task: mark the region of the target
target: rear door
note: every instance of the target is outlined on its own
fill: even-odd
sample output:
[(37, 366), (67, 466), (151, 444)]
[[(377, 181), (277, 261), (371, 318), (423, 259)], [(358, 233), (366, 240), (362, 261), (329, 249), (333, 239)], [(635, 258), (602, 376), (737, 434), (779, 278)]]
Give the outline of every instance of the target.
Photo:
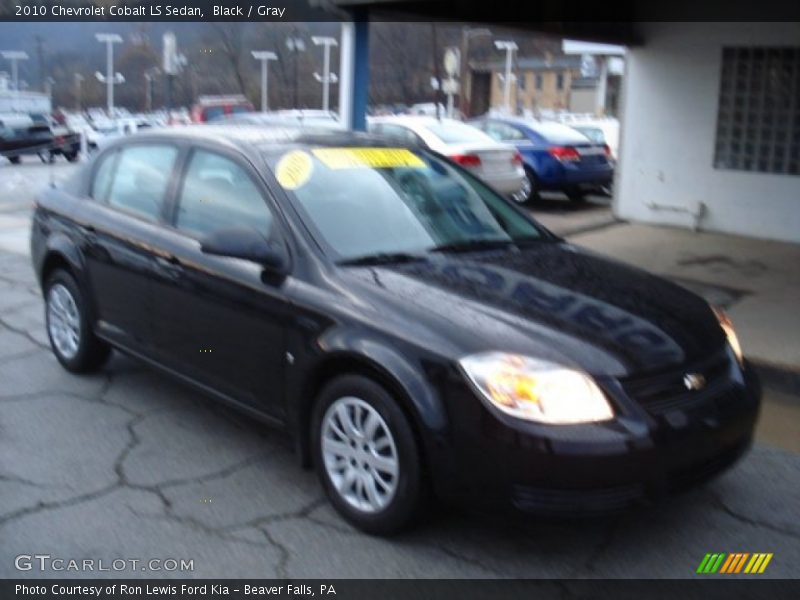
[(98, 321), (98, 330), (101, 335), (133, 351), (150, 354), (153, 340), (152, 323), (153, 306), (151, 284), (156, 269), (157, 243), (164, 220), (165, 199), (175, 178), (179, 147), (165, 143), (138, 143), (124, 146), (99, 157), (92, 172), (89, 194), (96, 201), (79, 204), (75, 217), (81, 230), (83, 250)]
[(166, 254), (158, 259), (158, 274), (155, 286), (158, 357), (164, 364), (227, 397), (279, 418), (283, 416), (283, 390), (285, 355), (285, 335), (289, 306), (284, 290), (284, 280), (272, 277), (259, 265), (245, 260), (208, 255), (201, 251), (200, 239), (216, 230), (231, 227), (252, 227), (277, 243), (284, 243), (285, 238), (269, 196), (253, 167), (238, 154), (212, 147), (195, 147), (188, 157), (171, 212), (171, 227), (165, 230), (159, 244)]

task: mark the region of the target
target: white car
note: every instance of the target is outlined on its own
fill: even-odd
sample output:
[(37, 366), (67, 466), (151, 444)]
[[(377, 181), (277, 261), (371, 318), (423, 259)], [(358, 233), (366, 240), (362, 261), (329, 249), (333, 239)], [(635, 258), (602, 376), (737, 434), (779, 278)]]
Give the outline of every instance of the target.
[(499, 143), (480, 130), (457, 120), (418, 116), (391, 116), (370, 118), (368, 122), (369, 132), (401, 141), (405, 144), (425, 147), (446, 156), (468, 170), (498, 191), (518, 203), (526, 202), (530, 194), (530, 183), (524, 172), (521, 155), (513, 146)]

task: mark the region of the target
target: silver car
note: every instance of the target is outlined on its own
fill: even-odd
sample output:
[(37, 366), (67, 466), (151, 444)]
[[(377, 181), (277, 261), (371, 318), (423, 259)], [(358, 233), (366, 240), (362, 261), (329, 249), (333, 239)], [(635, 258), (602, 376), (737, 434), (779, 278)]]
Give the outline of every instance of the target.
[(464, 167), (495, 189), (518, 203), (526, 203), (530, 194), (530, 184), (522, 166), (522, 158), (513, 146), (499, 143), (480, 130), (457, 120), (422, 116), (393, 116), (371, 118), (368, 122), (369, 131), (384, 136), (401, 141), (406, 144), (421, 146), (447, 156), (452, 160)]

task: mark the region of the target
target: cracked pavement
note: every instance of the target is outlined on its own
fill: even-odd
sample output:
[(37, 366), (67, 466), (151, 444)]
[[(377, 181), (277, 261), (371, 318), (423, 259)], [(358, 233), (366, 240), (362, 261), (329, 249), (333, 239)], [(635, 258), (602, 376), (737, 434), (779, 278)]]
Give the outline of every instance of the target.
[[(736, 467), (708, 485), (654, 506), (602, 520), (557, 521), (509, 516), (489, 516), (438, 508), (415, 530), (389, 540), (367, 536), (348, 526), (329, 506), (313, 473), (301, 470), (285, 435), (228, 409), (133, 360), (115, 354), (101, 374), (79, 377), (65, 372), (50, 353), (43, 322), (42, 303), (27, 256), (6, 251), (0, 243), (0, 577), (72, 577), (333, 578), (454, 578), (691, 577), (706, 552), (771, 552), (775, 555), (763, 577), (796, 577), (800, 556), (800, 455), (759, 444)], [(193, 572), (114, 571), (110, 572), (16, 571), (13, 559), (20, 554), (44, 554), (66, 559), (193, 559)], [(24, 248), (23, 233), (15, 226), (4, 239), (9, 248)], [(7, 214), (28, 210), (9, 203)]]

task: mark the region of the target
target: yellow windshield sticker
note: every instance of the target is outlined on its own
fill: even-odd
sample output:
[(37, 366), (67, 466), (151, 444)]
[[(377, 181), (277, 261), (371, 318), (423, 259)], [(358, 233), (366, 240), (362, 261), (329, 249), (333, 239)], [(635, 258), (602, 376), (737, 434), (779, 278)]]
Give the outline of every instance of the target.
[(407, 167), (420, 168), (426, 166), (421, 158), (406, 148), (366, 148), (344, 147), (342, 148), (319, 148), (312, 150), (313, 154), (326, 166), (331, 169), (374, 168), (392, 168)]
[(287, 153), (280, 159), (276, 167), (275, 172), (276, 179), (282, 187), (288, 190), (294, 190), (300, 187), (306, 183), (311, 175), (313, 167), (313, 163), (309, 154), (303, 151), (296, 150)]

